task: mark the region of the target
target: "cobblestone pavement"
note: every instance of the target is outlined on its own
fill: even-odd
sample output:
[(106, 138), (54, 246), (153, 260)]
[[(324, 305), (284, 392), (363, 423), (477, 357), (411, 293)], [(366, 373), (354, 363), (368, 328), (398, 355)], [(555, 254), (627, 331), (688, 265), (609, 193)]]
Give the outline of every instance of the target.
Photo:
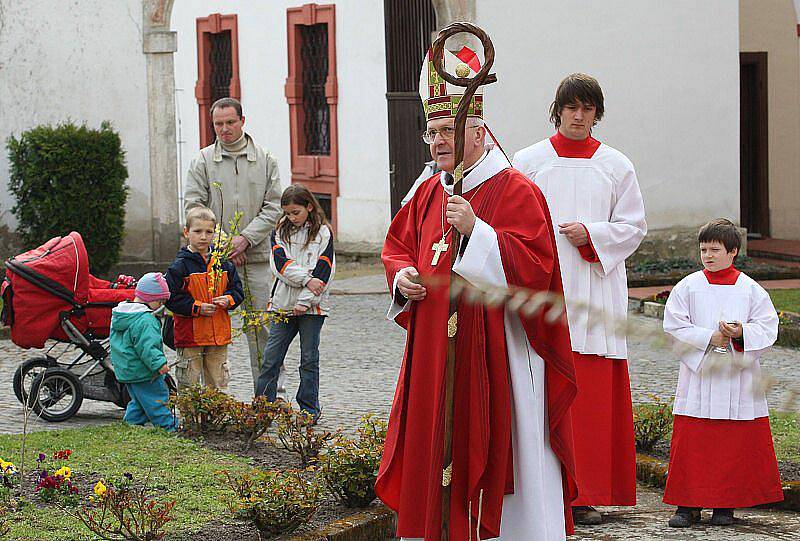
[(800, 513), (762, 509), (750, 509), (736, 510), (736, 523), (729, 527), (714, 527), (709, 525), (710, 511), (705, 511), (702, 523), (690, 529), (676, 529), (667, 527), (667, 521), (674, 511), (674, 507), (667, 506), (661, 502), (662, 494), (659, 490), (639, 485), (637, 495), (637, 505), (633, 508), (600, 508), (605, 515), (603, 524), (596, 526), (578, 526), (575, 536), (570, 539), (613, 541), (666, 540), (727, 541), (731, 539), (746, 541), (795, 540), (800, 529)]

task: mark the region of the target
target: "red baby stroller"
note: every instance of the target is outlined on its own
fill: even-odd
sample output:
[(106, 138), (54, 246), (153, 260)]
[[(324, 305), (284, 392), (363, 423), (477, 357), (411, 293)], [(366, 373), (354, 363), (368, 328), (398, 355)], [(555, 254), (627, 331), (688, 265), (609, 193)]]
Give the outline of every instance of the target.
[(89, 273), (88, 256), (80, 233), (73, 232), (63, 237), (56, 237), (39, 247), (5, 261), (6, 278), (0, 289), (3, 300), (2, 322), (11, 328), (11, 339), (18, 347), (42, 349), (48, 340), (54, 340), (43, 356), (27, 360), (16, 369), (13, 383), (15, 395), (22, 402), (30, 397), (29, 402), (35, 413), (45, 420), (54, 422), (67, 420), (79, 410), (84, 398), (112, 402), (124, 408), (130, 400), (125, 387), (116, 380), (109, 358), (109, 334), (112, 308), (120, 302), (134, 299), (134, 289), (131, 283), (112, 283), (96, 278)]

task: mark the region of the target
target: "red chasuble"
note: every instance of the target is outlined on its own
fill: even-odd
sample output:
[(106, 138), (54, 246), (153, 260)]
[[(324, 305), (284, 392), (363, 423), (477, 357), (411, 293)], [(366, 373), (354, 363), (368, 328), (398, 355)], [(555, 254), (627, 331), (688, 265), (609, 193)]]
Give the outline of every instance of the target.
[[(411, 303), (411, 310), (396, 319), (408, 332), (405, 354), (390, 415), (387, 438), (376, 485), (376, 494), (398, 514), (398, 537), (416, 537), (431, 541), (440, 540), (442, 459), (443, 454), (444, 370), (446, 357), (450, 262), (446, 253), (437, 266), (431, 266), (432, 245), (442, 238), (442, 208), (445, 195), (438, 175), (423, 183), (410, 203), (401, 209), (390, 226), (382, 256), (391, 288), (399, 270), (413, 265), (426, 282), (427, 296), (423, 301)], [(468, 540), (469, 510), (471, 501), (472, 527), (476, 526), (481, 490), (481, 538), (499, 537), (503, 495), (513, 493), (513, 454), (511, 444), (511, 395), (503, 310), (461, 301), (459, 305), (454, 404), (453, 469), (451, 488), (451, 540)], [(477, 216), (495, 229), (508, 284), (563, 295), (550, 215), (541, 191), (519, 172), (509, 167), (466, 194)], [(550, 446), (561, 462), (567, 529), (572, 534), (571, 502), (575, 497), (573, 442), (569, 409), (576, 393), (574, 368), (565, 316), (549, 324), (541, 313), (521, 319), (530, 343), (545, 362)]]

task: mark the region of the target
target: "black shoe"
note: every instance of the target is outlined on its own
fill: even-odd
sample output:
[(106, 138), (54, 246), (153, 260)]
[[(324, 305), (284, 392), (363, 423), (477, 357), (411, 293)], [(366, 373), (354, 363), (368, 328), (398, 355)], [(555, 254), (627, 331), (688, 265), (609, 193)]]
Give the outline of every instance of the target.
[(717, 526), (726, 526), (734, 524), (734, 510), (731, 508), (715, 508), (711, 519), (710, 524)]
[(695, 523), (699, 522), (701, 518), (701, 512), (700, 508), (678, 507), (675, 514), (669, 519), (668, 526), (675, 528), (684, 528), (692, 526)]
[(575, 524), (588, 525), (598, 525), (602, 523), (602, 517), (599, 511), (590, 506), (578, 506), (572, 508), (573, 518)]

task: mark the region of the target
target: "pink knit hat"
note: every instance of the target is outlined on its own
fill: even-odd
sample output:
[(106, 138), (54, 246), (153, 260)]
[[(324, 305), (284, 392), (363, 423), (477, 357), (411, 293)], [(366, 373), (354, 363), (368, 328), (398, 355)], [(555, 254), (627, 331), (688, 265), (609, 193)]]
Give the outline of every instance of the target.
[(163, 275), (157, 272), (150, 272), (141, 277), (136, 286), (135, 296), (146, 302), (165, 300), (170, 299), (170, 293), (168, 285)]

